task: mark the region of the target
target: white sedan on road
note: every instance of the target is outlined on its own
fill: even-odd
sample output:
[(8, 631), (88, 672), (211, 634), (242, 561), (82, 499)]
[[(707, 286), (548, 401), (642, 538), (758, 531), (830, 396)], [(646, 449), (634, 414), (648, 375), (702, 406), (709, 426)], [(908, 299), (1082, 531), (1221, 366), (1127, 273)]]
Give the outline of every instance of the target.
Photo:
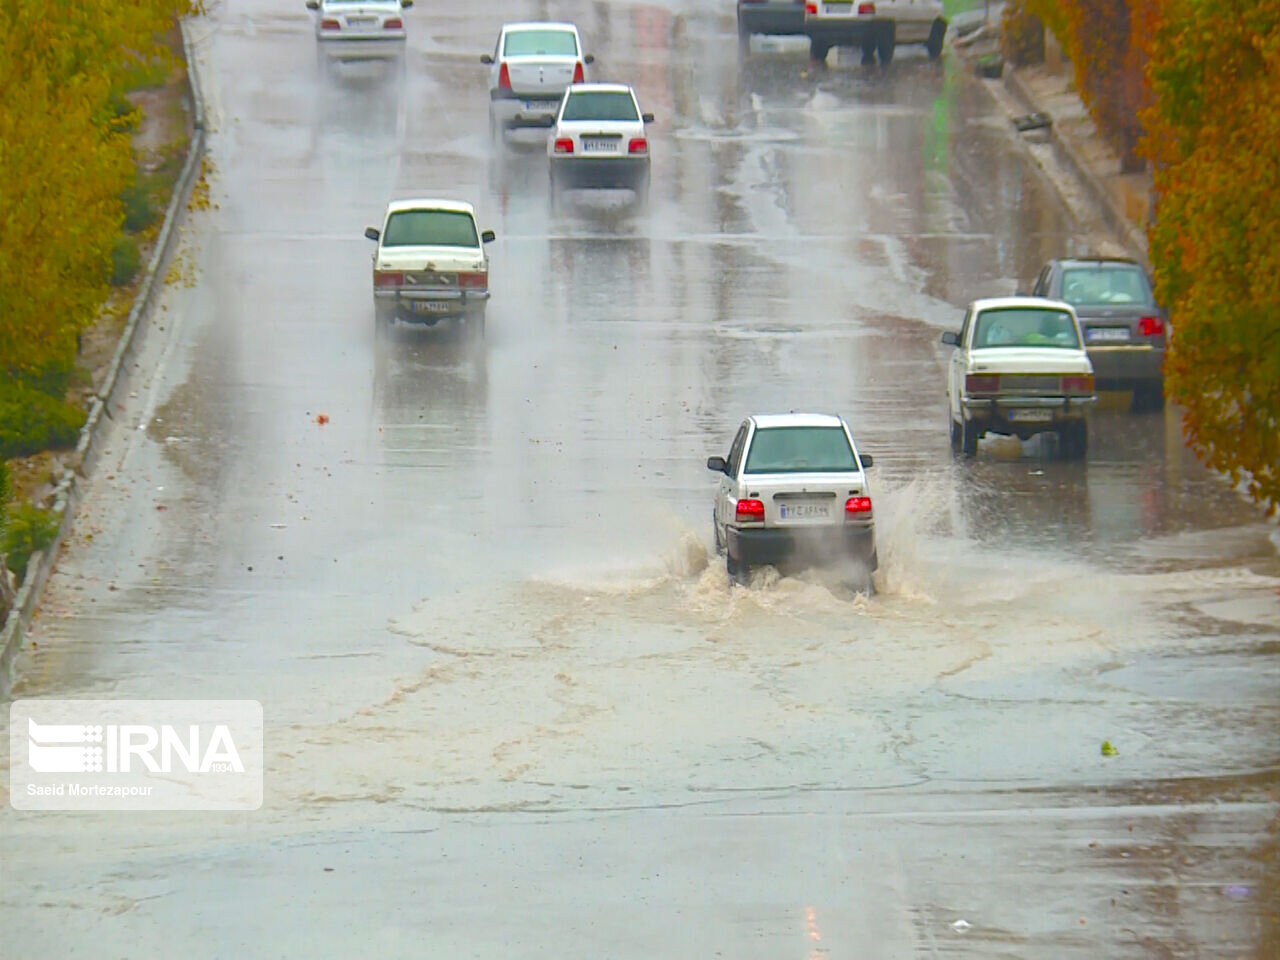
[(633, 190), (642, 202), (647, 196), (650, 180), (650, 149), (646, 124), (653, 122), (653, 115), (641, 112), (634, 90), (627, 85), (593, 83), (573, 85), (567, 90), (557, 112), (553, 131), (547, 142), (552, 196), (555, 201), (566, 188), (624, 188)]
[(850, 564), (859, 588), (871, 592), (872, 574), (878, 566), (871, 492), (865, 471), (872, 466), (872, 457), (858, 451), (847, 423), (838, 415), (794, 414), (751, 416), (740, 425), (726, 457), (709, 457), (706, 467), (720, 475), (714, 509), (714, 533), (717, 549), (725, 553), (729, 577), (746, 581), (752, 565), (821, 564)]
[(496, 238), (493, 232), (478, 230), (474, 208), (468, 203), (436, 199), (412, 199), (392, 202), (387, 209), (381, 228), (368, 227), (364, 235), (378, 244), (373, 256), (373, 291), (375, 308), (380, 324), (396, 319), (432, 326), (447, 316), (466, 322), (472, 334), (483, 336), (486, 304), (489, 298), (489, 260), (483, 246)]
[(321, 53), (332, 59), (347, 60), (390, 58), (403, 55), (406, 33), (402, 10), (413, 6), (413, 0), (306, 0), (306, 7), (317, 13), (315, 30)]
[(1093, 368), (1084, 347), (1076, 314), (1068, 303), (1036, 297), (1009, 297), (974, 301), (968, 308), (960, 332), (944, 332), (942, 342), (955, 348), (949, 364), (947, 390), (952, 451), (972, 457), (980, 439), (986, 433), (1004, 434), (1026, 439), (1038, 433), (1055, 432), (1059, 437), (1063, 454), (1070, 458), (1082, 458), (1087, 451), (1088, 428), (1086, 414), (1096, 400)]
[(490, 67), (489, 89), (490, 132), (495, 139), (508, 130), (523, 127), (550, 127), (564, 94), (571, 84), (586, 82), (586, 69), (594, 60), (593, 56), (583, 53), (581, 40), (576, 26), (565, 22), (526, 22), (507, 24), (501, 29), (493, 54), (484, 54), (480, 61)]

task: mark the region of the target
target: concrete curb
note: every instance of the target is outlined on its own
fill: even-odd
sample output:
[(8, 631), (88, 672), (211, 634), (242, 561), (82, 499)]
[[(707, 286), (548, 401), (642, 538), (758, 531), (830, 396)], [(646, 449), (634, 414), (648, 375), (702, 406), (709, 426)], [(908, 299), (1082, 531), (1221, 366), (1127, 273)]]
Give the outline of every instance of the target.
[(51, 546), (30, 557), (27, 573), (16, 596), (14, 605), (0, 631), (0, 698), (8, 698), (12, 683), (14, 662), (75, 513), (79, 497), (77, 477), (89, 476), (96, 452), (95, 442), (120, 378), (121, 372), (142, 321), (162, 284), (158, 282), (160, 271), (171, 253), (178, 220), (190, 195), (206, 146), (204, 106), (192, 50), (188, 20), (180, 20), (185, 61), (193, 106), (193, 133), (186, 160), (171, 197), (159, 235), (123, 331), (102, 383), (98, 388), (75, 449), (76, 468), (66, 468), (55, 490), (53, 509), (58, 516), (58, 531)]
[[(1054, 125), (1049, 127), (1050, 139), (1059, 154), (1092, 196), (1108, 225), (1124, 242), (1149, 271), (1147, 238), (1142, 230), (1128, 218), (1106, 186), (1074, 147)], [(1019, 76), (1016, 68), (1006, 62), (1002, 77), (1005, 88), (1031, 112), (1049, 113), (1037, 100)]]

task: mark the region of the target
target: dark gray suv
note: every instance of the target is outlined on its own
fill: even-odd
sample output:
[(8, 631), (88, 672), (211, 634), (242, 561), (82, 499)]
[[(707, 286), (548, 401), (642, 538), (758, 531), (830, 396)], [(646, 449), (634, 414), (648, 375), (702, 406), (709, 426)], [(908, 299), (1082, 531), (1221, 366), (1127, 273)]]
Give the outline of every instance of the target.
[(1075, 308), (1099, 389), (1132, 390), (1135, 409), (1157, 409), (1163, 406), (1163, 363), (1169, 330), (1168, 316), (1155, 302), (1150, 281), (1142, 266), (1128, 258), (1062, 258), (1049, 261), (1041, 271), (1030, 294), (1065, 301)]

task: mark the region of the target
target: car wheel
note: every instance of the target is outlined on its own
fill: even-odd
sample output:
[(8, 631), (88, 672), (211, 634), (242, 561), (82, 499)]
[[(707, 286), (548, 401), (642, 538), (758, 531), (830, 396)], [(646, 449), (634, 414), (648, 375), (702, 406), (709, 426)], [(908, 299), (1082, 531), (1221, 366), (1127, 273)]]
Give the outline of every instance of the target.
[(736, 582), (745, 586), (749, 581), (749, 569), (748, 565), (744, 563), (739, 563), (726, 549), (726, 570), (731, 584)]
[(881, 29), (876, 45), (880, 64), (887, 65), (892, 62), (895, 50), (896, 40), (896, 26), (891, 23)]
[(941, 55), (943, 48), (946, 30), (946, 26), (945, 22), (939, 19), (934, 21), (930, 33), (926, 46), (929, 58), (934, 60), (938, 59)]
[(1067, 422), (1059, 431), (1060, 447), (1064, 458), (1074, 460), (1084, 459), (1087, 453), (1088, 439), (1088, 430), (1087, 421), (1081, 420)]
[(648, 203), (650, 187), (650, 174), (647, 170), (637, 182), (635, 188), (635, 192), (636, 202), (640, 205), (644, 205)]
[(816, 64), (820, 64), (825, 65), (830, 49), (830, 44), (810, 39), (810, 58)]
[(961, 425), (961, 449), (964, 457), (972, 457), (976, 455), (980, 433), (978, 426), (971, 421), (964, 421)]
[(725, 552), (725, 548), (722, 540), (718, 523), (713, 509), (713, 537), (715, 546), (716, 554), (719, 555)]
[(1136, 412), (1152, 412), (1162, 410), (1164, 406), (1163, 383), (1140, 385), (1133, 390), (1131, 405), (1131, 409)]
[(861, 65), (865, 66), (871, 66), (875, 64), (876, 45), (873, 40), (868, 39), (863, 41), (861, 49), (862, 53)]
[(553, 210), (557, 208), (561, 205), (563, 198), (563, 189), (558, 178), (553, 170), (550, 174), (550, 199)]
[(738, 49), (741, 54), (745, 54), (749, 53), (750, 45), (750, 33), (740, 21), (738, 24)]
[(482, 307), (478, 310), (472, 311), (465, 319), (467, 337), (472, 341), (479, 341), (485, 339), (486, 323), (486, 309)]
[(961, 452), (962, 446), (961, 427), (949, 416), (948, 420), (949, 424), (949, 432), (950, 446), (953, 454), (958, 456)]

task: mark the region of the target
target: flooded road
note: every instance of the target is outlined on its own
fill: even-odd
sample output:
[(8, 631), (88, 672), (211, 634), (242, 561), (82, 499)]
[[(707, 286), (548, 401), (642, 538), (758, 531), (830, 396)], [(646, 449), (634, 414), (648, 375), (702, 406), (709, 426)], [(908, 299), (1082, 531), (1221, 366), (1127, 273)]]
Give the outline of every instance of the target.
[[(300, 3), (222, 1), (194, 29), (210, 117), (213, 209), (190, 216), (176, 282), (168, 289), (18, 672), (15, 697), (260, 699), (267, 722), (265, 807), (255, 814), (0, 814), (1, 908), (7, 953), (66, 956), (879, 957), (1274, 957), (1280, 890), (1271, 835), (1280, 784), (1280, 568), (1275, 530), (1182, 448), (1175, 413), (1130, 415), (1116, 397), (1094, 416), (1088, 461), (1063, 462), (1048, 444), (987, 440), (971, 463), (950, 458), (940, 331), (957, 327), (966, 300), (1024, 287), (1046, 258), (1107, 241), (1071, 218), (983, 90), (948, 54), (939, 65), (905, 48), (887, 72), (838, 61), (816, 71), (796, 43), (759, 41), (740, 59), (730, 4), (489, 1), (413, 7), (404, 66), (317, 67), (310, 16)], [(794, 408), (842, 412), (873, 457), (881, 571), (870, 601), (814, 574), (783, 579), (767, 568), (733, 590), (711, 546), (709, 454), (722, 454), (745, 414)], [(483, 54), (505, 20), (553, 16), (576, 20), (600, 78), (631, 81), (654, 124), (651, 204), (582, 195), (551, 212), (543, 144), (532, 134), (489, 143)], [(391, 196), (464, 198), (496, 233), (487, 340), (477, 345), (446, 327), (374, 333), (365, 229)]]

